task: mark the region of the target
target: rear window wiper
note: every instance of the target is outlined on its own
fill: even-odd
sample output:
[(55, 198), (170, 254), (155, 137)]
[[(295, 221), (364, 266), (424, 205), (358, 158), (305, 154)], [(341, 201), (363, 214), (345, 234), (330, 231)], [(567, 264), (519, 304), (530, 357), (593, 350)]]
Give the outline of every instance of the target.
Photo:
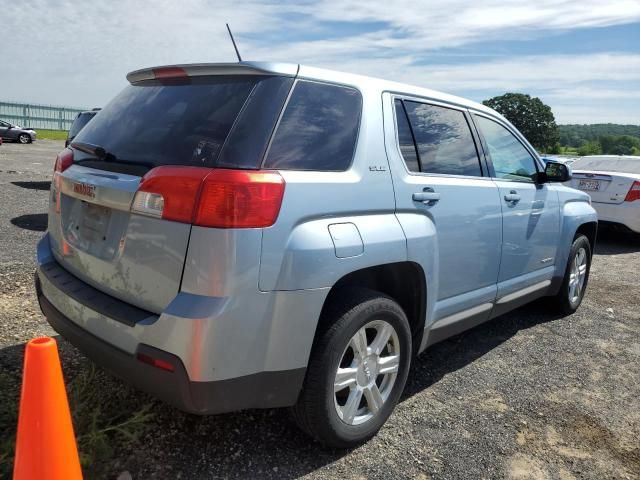
[(97, 160), (112, 163), (118, 163), (130, 165), (138, 165), (146, 167), (150, 169), (154, 167), (153, 163), (118, 159), (116, 155), (106, 150), (102, 146), (81, 142), (72, 142), (70, 146), (82, 152), (90, 154), (93, 158), (88, 158), (77, 160), (75, 163), (79, 164), (85, 162), (89, 162)]
[(103, 147), (97, 145), (81, 142), (72, 142), (70, 146), (76, 149), (89, 154), (100, 160), (117, 160), (116, 156), (110, 152), (106, 151)]

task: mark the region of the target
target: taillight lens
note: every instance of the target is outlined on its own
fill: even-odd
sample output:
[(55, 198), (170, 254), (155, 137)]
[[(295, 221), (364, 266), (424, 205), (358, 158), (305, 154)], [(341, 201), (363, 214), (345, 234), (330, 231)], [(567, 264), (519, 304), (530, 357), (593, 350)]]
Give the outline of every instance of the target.
[(186, 167), (164, 166), (152, 169), (142, 179), (132, 205), (132, 210), (138, 213), (159, 217), (164, 219), (187, 223), (192, 223), (194, 208), (204, 178), (211, 173), (211, 169), (199, 167)]
[(60, 175), (73, 164), (74, 159), (73, 150), (69, 148), (66, 148), (57, 155), (54, 166), (52, 199), (55, 203), (55, 209), (56, 213), (60, 213)]
[(151, 170), (142, 180), (132, 205), (132, 211), (143, 214), (170, 220), (208, 227), (227, 228), (261, 228), (273, 225), (278, 217), (286, 184), (279, 173), (271, 171), (257, 171), (222, 169), (212, 169), (197, 167), (179, 167), (163, 166)]
[(73, 152), (70, 148), (66, 148), (60, 152), (57, 157), (55, 162), (54, 169), (54, 173), (57, 172), (62, 173), (73, 164), (74, 157)]
[(640, 181), (634, 181), (626, 196), (624, 201), (627, 202), (631, 202), (636, 200), (640, 200)]
[(246, 228), (267, 227), (274, 224), (279, 214), (285, 187), (284, 179), (277, 172), (265, 171), (225, 170), (214, 170), (204, 181), (202, 191), (195, 214), (194, 223), (201, 226), (225, 228)]

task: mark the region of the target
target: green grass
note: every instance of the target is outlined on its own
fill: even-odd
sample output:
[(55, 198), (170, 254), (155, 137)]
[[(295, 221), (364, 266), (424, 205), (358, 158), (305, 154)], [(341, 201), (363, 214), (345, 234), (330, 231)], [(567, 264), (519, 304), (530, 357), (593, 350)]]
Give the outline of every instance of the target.
[[(67, 381), (67, 389), (79, 454), (85, 478), (104, 478), (114, 473), (108, 470), (115, 459), (124, 457), (138, 446), (141, 438), (151, 427), (154, 417), (152, 412), (154, 403), (138, 395), (135, 391), (96, 368), (89, 361), (84, 361), (78, 372)], [(13, 465), (13, 460), (17, 422), (21, 378), (16, 377), (20, 372), (5, 373), (0, 371), (0, 390), (3, 396), (0, 406), (0, 478), (10, 478)]]
[(37, 135), (37, 139), (63, 140), (66, 140), (68, 132), (63, 130), (56, 130), (36, 129)]

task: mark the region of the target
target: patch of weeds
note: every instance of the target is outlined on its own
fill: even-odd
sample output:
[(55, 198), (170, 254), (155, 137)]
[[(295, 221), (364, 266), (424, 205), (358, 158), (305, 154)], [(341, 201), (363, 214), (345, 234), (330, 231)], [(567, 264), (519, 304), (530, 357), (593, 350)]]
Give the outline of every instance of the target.
[(70, 386), (69, 397), (81, 461), (83, 468), (94, 475), (103, 471), (118, 452), (125, 453), (134, 446), (149, 427), (154, 416), (152, 412), (153, 404), (149, 399), (146, 403), (141, 402), (142, 395), (96, 368), (93, 363), (87, 362), (86, 366), (73, 380)]
[[(152, 411), (154, 404), (150, 398), (135, 391), (96, 367), (90, 361), (82, 361), (78, 372), (72, 376), (65, 374), (69, 401), (77, 443), (84, 474), (86, 478), (95, 478), (119, 472), (110, 472), (116, 459), (119, 455), (127, 456), (150, 426), (154, 415)], [(0, 478), (10, 478), (12, 473), (21, 379), (16, 379), (9, 375), (0, 372), (0, 391), (4, 397), (0, 405)]]
[(20, 388), (20, 380), (4, 372), (0, 372), (0, 390), (2, 397), (0, 404), (0, 478), (10, 478), (12, 470), (15, 445), (15, 436), (17, 423), (18, 409), (18, 403)]

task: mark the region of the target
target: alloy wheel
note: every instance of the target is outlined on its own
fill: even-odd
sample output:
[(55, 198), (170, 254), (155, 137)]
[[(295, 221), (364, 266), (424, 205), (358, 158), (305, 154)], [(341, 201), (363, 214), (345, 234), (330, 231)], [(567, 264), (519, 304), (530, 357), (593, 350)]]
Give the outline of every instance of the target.
[(353, 335), (343, 353), (335, 375), (334, 384), (334, 405), (339, 418), (345, 423), (351, 425), (360, 425), (372, 419), (384, 405), (392, 391), (398, 372), (400, 361), (400, 344), (398, 335), (393, 326), (383, 320), (375, 320), (366, 324)]

